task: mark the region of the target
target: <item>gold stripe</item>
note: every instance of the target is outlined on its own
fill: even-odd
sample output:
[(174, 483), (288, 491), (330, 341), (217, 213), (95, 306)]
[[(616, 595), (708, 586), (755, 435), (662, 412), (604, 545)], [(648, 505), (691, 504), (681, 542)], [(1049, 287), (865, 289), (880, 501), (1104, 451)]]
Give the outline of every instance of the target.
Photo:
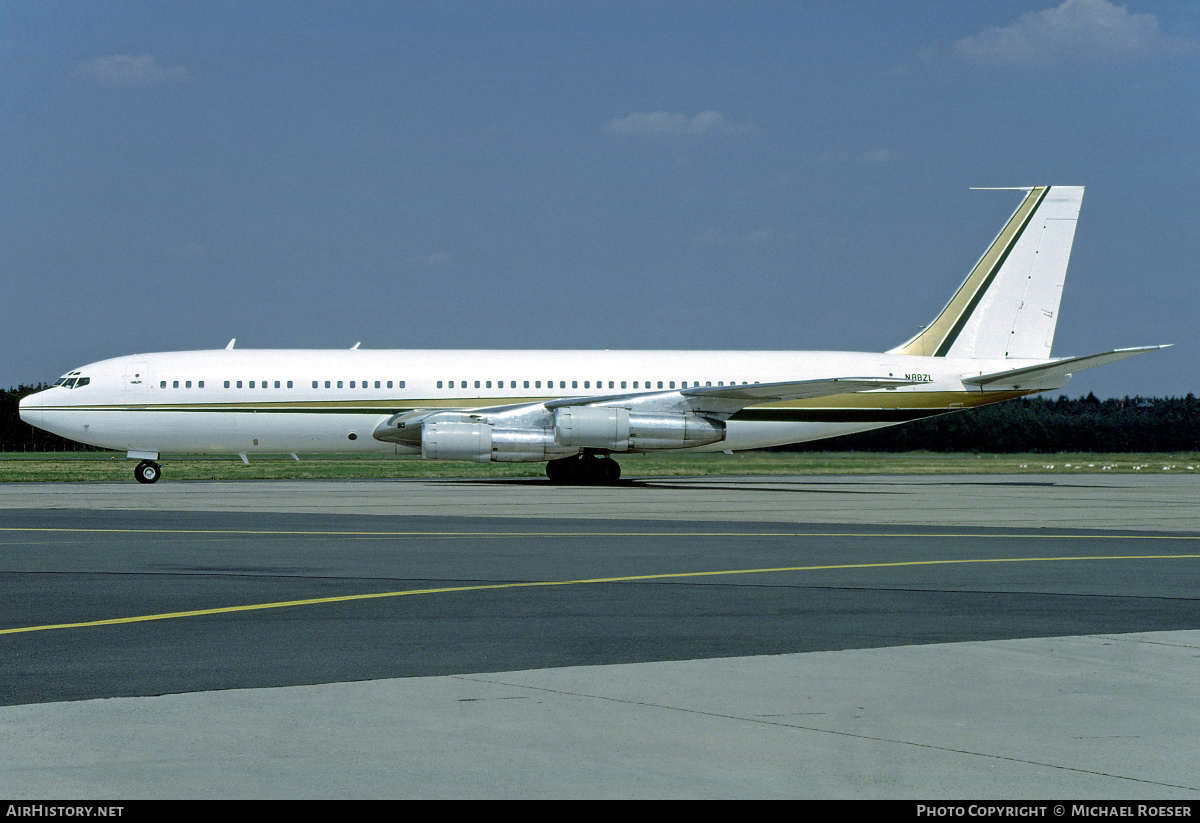
[[(253, 412), (302, 413), (312, 410), (336, 411), (344, 410), (348, 413), (371, 413), (390, 414), (400, 410), (438, 411), (443, 409), (478, 408), (537, 403), (560, 398), (554, 397), (518, 397), (486, 398), (467, 398), (343, 401), (306, 401), (233, 404), (229, 403), (189, 404), (54, 406), (37, 407), (35, 411), (138, 411)], [(879, 392), (857, 393), (756, 404), (745, 408), (859, 409), (946, 409), (957, 403), (965, 407), (975, 407), (1037, 393), (1029, 390), (1015, 391)]]

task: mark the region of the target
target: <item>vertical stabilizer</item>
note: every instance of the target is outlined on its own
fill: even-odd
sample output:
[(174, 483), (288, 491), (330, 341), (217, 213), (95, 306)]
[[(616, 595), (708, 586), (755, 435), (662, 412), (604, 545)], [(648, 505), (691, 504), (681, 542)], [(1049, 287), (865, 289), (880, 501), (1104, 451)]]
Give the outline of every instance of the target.
[(1043, 186), (1021, 189), (1027, 195), (942, 312), (930, 325), (892, 353), (975, 358), (1046, 359), (1050, 356), (1060, 300), (1083, 194), (1084, 187)]

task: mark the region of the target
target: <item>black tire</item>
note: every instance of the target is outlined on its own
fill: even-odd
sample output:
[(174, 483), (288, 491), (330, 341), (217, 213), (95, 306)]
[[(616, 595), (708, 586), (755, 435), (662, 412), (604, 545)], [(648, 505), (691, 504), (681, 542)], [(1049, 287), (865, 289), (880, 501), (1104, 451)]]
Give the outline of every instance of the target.
[(620, 479), (621, 473), (620, 467), (618, 463), (609, 456), (598, 461), (599, 465), (599, 482), (605, 485), (616, 485)]
[(579, 457), (570, 457), (548, 461), (546, 467), (546, 475), (552, 483), (563, 485), (576, 482), (579, 471)]
[(142, 461), (136, 467), (134, 473), (135, 478), (139, 483), (146, 484), (152, 484), (158, 481), (161, 476), (161, 467), (156, 463), (152, 461)]

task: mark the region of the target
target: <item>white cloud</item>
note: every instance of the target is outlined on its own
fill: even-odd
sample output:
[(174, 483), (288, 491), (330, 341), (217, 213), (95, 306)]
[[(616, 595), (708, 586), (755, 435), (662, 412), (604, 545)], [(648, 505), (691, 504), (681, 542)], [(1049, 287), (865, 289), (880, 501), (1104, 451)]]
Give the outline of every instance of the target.
[(141, 88), (185, 81), (189, 79), (189, 72), (182, 66), (169, 67), (159, 64), (153, 56), (114, 55), (82, 62), (75, 71), (75, 75), (91, 83), (108, 88)]
[(726, 119), (718, 112), (709, 110), (701, 112), (693, 117), (682, 114), (663, 111), (647, 112), (635, 112), (623, 118), (614, 119), (607, 124), (606, 131), (611, 134), (625, 136), (687, 136), (708, 133), (746, 133), (756, 131), (752, 125), (736, 123)]
[(1066, 0), (1059, 5), (1043, 11), (1026, 13), (1006, 27), (989, 29), (975, 36), (962, 39), (953, 44), (953, 53), (959, 58), (982, 63), (1042, 64), (1071, 60), (1127, 60), (1157, 55), (1186, 53), (1195, 50), (1196, 43), (1186, 38), (1169, 37), (1162, 32), (1154, 14), (1130, 14), (1126, 8), (1105, 0)]

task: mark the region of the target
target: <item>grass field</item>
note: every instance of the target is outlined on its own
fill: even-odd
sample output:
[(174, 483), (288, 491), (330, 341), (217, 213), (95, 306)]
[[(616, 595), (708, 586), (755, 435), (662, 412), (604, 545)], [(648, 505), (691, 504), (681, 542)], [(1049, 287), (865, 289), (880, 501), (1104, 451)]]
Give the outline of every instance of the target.
[[(619, 457), (624, 477), (655, 476), (907, 474), (1039, 474), (1164, 472), (1200, 475), (1200, 453), (1156, 454), (1021, 454), (866, 453), (840, 452), (786, 453), (748, 452), (733, 454), (624, 455)], [(255, 456), (247, 466), (237, 457), (212, 457), (189, 455), (164, 455), (161, 460), (167, 480), (366, 479), (385, 478), (544, 477), (544, 464), (480, 464), (434, 461), (384, 456), (302, 455), (299, 463), (286, 455)], [(48, 482), (133, 481), (132, 472), (136, 462), (116, 453), (66, 452), (29, 454), (0, 453), (0, 482)]]

